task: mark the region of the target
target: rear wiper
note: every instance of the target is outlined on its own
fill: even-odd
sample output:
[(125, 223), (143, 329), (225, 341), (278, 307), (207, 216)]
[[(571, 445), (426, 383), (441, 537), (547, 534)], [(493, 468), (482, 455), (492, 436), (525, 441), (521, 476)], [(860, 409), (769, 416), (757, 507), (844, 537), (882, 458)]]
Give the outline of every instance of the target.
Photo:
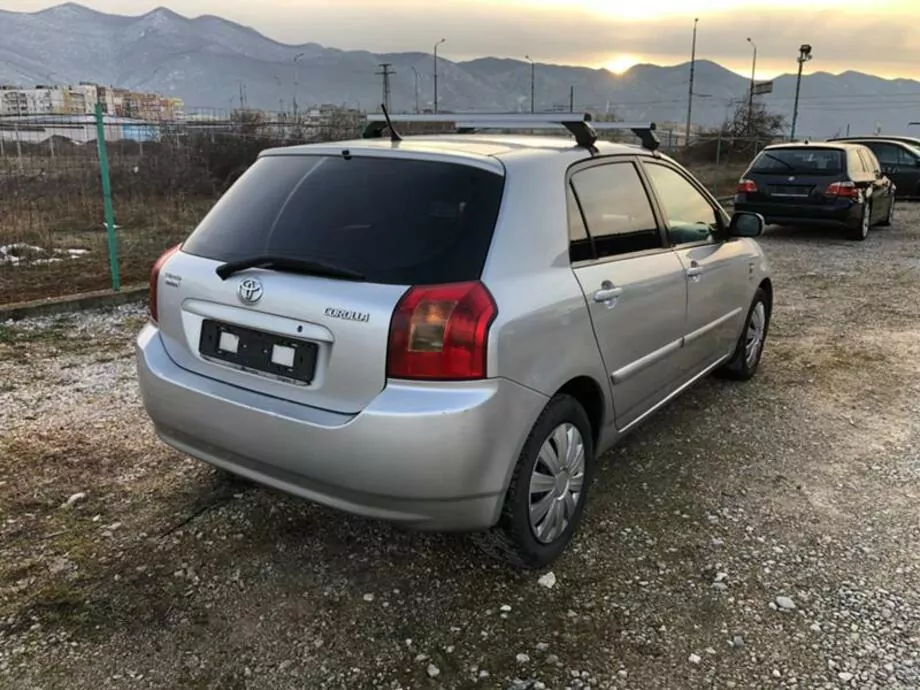
[(365, 281), (365, 276), (359, 272), (322, 261), (313, 259), (302, 259), (273, 255), (261, 255), (225, 263), (215, 269), (217, 274), (223, 281), (241, 271), (251, 268), (258, 268), (271, 269), (286, 272), (298, 273), (359, 281)]
[(788, 168), (794, 170), (794, 166), (778, 157), (765, 152), (764, 155), (766, 157), (776, 161), (782, 164)]

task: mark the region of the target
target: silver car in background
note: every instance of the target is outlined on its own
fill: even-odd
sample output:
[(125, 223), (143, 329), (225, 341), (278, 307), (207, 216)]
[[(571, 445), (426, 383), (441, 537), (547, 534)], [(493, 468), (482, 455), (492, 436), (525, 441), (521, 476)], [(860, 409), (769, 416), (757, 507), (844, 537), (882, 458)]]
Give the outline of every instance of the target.
[[(151, 275), (151, 318), (136, 341), (139, 378), (144, 404), (160, 438), (179, 451), (256, 482), (344, 511), (424, 529), (469, 531), (485, 550), (523, 568), (542, 568), (561, 554), (579, 524), (598, 456), (662, 406), (710, 372), (747, 380), (758, 369), (774, 294), (765, 257), (755, 240), (764, 222), (757, 214), (729, 215), (683, 167), (647, 147), (600, 142), (583, 117), (532, 115), (532, 128), (551, 118), (577, 134), (575, 143), (568, 138), (474, 134), (382, 138), (378, 128), (362, 140), (265, 150), (183, 244), (161, 256)], [(479, 127), (512, 126), (497, 116)], [(650, 128), (633, 130), (651, 143)]]

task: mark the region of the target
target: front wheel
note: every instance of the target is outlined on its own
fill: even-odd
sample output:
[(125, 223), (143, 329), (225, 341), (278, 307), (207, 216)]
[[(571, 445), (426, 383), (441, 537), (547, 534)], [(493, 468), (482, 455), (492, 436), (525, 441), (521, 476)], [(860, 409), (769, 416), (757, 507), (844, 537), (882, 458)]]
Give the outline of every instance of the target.
[(868, 236), (871, 224), (872, 206), (870, 201), (866, 201), (863, 205), (861, 215), (858, 224), (851, 229), (848, 234), (849, 239), (856, 241), (864, 241)]
[(720, 377), (730, 379), (744, 381), (751, 379), (756, 373), (762, 356), (763, 348), (769, 327), (770, 315), (770, 305), (765, 292), (762, 288), (758, 288), (751, 305), (744, 328), (732, 356), (716, 373)]
[(572, 539), (582, 516), (594, 462), (594, 447), (591, 426), (584, 408), (571, 396), (561, 395), (552, 399), (539, 417), (526, 441), (519, 457), (507, 492), (499, 521), (491, 530), (472, 535), (474, 542), (487, 554), (524, 569), (535, 569), (547, 566), (558, 558)]

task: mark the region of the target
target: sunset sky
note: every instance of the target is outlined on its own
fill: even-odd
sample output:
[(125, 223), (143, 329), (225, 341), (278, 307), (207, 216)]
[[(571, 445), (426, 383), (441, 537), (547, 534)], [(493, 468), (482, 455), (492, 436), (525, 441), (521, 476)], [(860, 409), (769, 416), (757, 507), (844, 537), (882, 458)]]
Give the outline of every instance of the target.
[[(920, 4), (917, 0), (876, 0), (860, 5), (832, 0), (650, 0), (387, 0), (151, 0), (86, 0), (83, 4), (107, 12), (138, 15), (163, 4), (183, 15), (215, 14), (248, 25), (277, 40), (288, 43), (315, 42), (344, 49), (365, 49), (376, 52), (431, 51), (436, 39), (448, 38), (440, 52), (445, 58), (458, 60), (487, 55), (521, 58), (527, 53), (539, 61), (605, 67), (618, 71), (638, 62), (674, 64), (689, 60), (693, 18), (699, 17), (698, 57), (713, 60), (746, 75), (751, 71), (752, 48), (745, 40), (749, 35), (758, 47), (758, 78), (794, 71), (799, 44), (811, 43), (815, 57), (805, 70), (839, 72), (851, 69), (889, 77), (920, 77)], [(35, 11), (56, 4), (38, 0), (3, 0), (3, 10)]]

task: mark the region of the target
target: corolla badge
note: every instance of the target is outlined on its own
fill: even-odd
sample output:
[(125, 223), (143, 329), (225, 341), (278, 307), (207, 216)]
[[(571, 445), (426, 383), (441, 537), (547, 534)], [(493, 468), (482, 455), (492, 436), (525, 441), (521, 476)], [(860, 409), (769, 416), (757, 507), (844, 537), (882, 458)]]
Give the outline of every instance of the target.
[(371, 315), (368, 313), (345, 309), (331, 307), (324, 310), (324, 314), (329, 317), (333, 318), (362, 323), (368, 323)]
[(239, 283), (237, 290), (238, 298), (244, 305), (254, 305), (262, 298), (264, 290), (262, 284), (258, 279), (252, 278), (246, 278)]

